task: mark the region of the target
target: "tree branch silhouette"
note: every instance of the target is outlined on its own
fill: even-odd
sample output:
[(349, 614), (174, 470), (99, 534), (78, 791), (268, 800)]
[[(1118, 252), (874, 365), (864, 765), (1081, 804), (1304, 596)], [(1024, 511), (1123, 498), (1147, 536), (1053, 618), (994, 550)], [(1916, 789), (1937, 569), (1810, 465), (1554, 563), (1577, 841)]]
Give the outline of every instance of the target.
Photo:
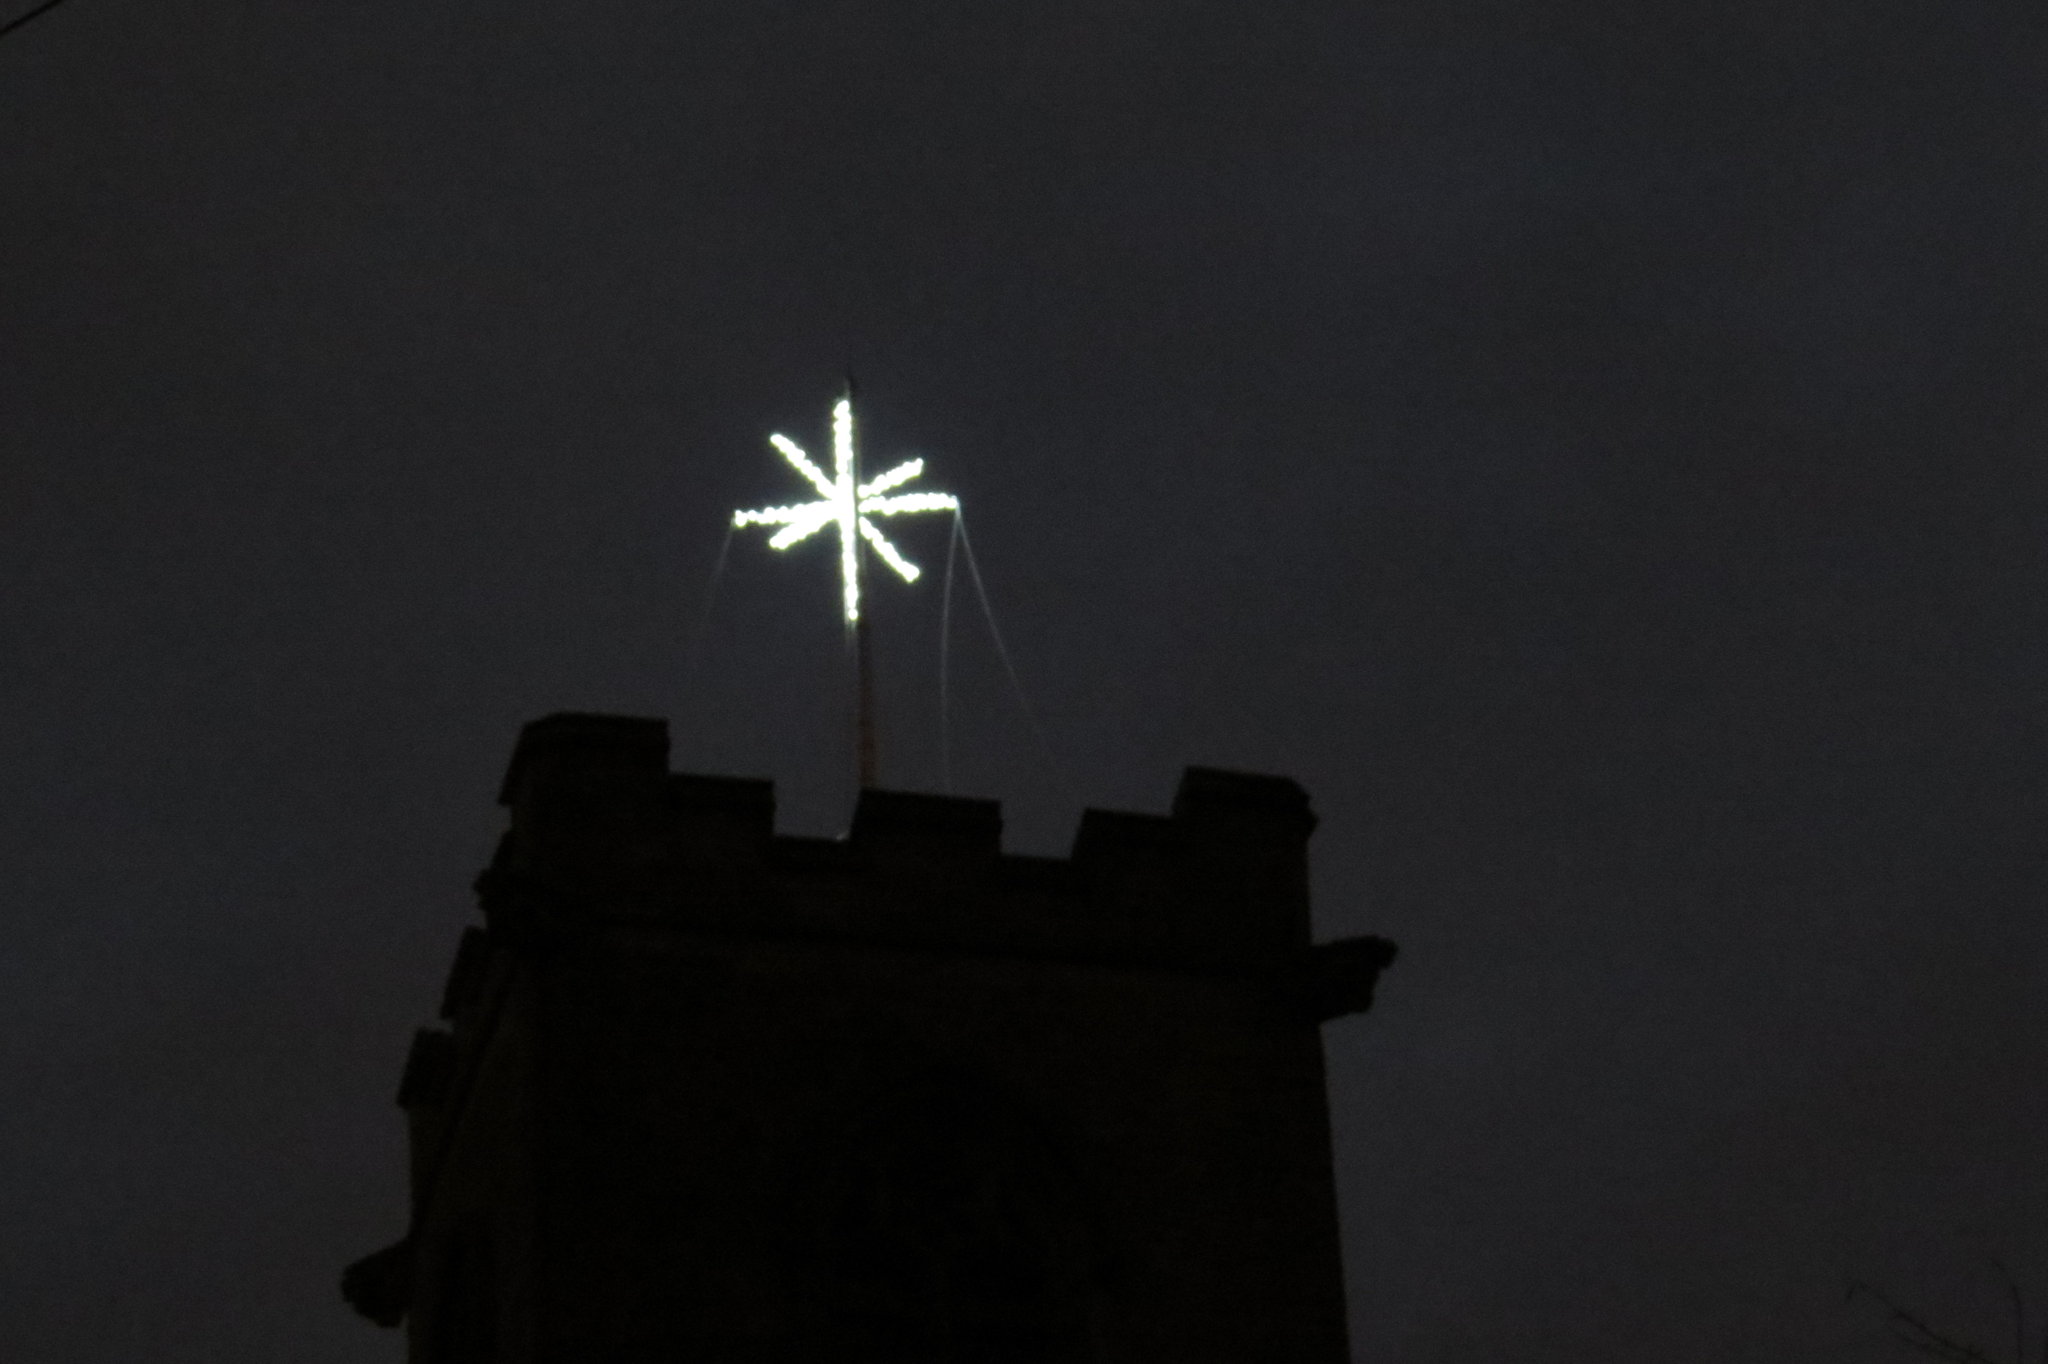
[(2024, 1364), (2025, 1340), (2025, 1312), (2023, 1295), (2019, 1286), (2013, 1276), (2003, 1263), (1994, 1257), (1987, 1256), (1988, 1261), (2004, 1281), (2012, 1304), (2014, 1328), (2014, 1364)]
[[(1853, 1281), (1849, 1286), (1847, 1297), (1851, 1300), (1863, 1295), (1872, 1298), (1886, 1310), (1893, 1335), (1912, 1348), (1952, 1364), (1996, 1364), (1991, 1358), (1974, 1346), (1945, 1334), (1897, 1303), (1881, 1290), (1865, 1282)], [(2023, 1356), (2016, 1355), (2014, 1364), (2023, 1364)], [(2017, 1285), (2010, 1285), (2017, 1300)]]
[(43, 3), (37, 5), (19, 16), (0, 25), (0, 38), (3, 38), (62, 4), (65, 0), (43, 0)]

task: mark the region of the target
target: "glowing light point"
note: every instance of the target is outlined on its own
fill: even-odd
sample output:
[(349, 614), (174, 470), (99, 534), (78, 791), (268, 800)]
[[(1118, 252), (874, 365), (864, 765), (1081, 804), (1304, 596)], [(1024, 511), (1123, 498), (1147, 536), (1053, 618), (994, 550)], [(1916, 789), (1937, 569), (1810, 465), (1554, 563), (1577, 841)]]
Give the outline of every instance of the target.
[(860, 582), (858, 541), (865, 541), (878, 557), (908, 583), (916, 581), (921, 573), (868, 518), (958, 509), (958, 500), (950, 494), (932, 492), (890, 493), (923, 474), (923, 460), (911, 459), (866, 482), (859, 482), (851, 399), (842, 397), (833, 410), (833, 472), (829, 478), (796, 443), (779, 434), (770, 435), (769, 442), (819, 493), (819, 501), (734, 512), (733, 527), (781, 526), (768, 542), (771, 550), (786, 550), (833, 524), (838, 528), (844, 611), (849, 626), (859, 620)]

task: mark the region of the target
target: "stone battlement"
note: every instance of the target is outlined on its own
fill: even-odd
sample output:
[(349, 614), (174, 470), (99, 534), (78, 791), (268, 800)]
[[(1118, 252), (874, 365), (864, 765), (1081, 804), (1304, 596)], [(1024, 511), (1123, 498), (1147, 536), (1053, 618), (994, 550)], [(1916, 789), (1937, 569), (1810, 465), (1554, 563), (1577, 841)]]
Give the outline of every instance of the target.
[(1007, 855), (995, 802), (869, 789), (841, 840), (777, 834), (770, 782), (669, 773), (667, 725), (657, 720), (558, 713), (525, 726), (500, 789), (510, 825), (476, 887), (486, 924), (463, 932), (434, 1026), (416, 1035), (398, 1093), (410, 1130), (412, 1199), (405, 1236), (344, 1272), (343, 1293), (370, 1320), (407, 1327), (413, 1361), (497, 1358), (513, 1364), (632, 1358), (1096, 1359), (1132, 1364), (1195, 1360), (1339, 1364), (1348, 1356), (1319, 1023), (1366, 1009), (1393, 945), (1375, 937), (1311, 944), (1306, 849), (1315, 821), (1303, 790), (1285, 779), (1189, 769), (1167, 815), (1085, 812), (1068, 858)]
[(669, 773), (667, 724), (653, 719), (558, 713), (525, 726), (500, 791), (511, 825), (477, 891), (494, 933), (514, 935), (580, 921), (636, 921), (698, 931), (866, 941), (931, 949), (1089, 960), (1120, 966), (1261, 975), (1297, 964), (1311, 943), (1305, 845), (1315, 823), (1306, 794), (1291, 780), (1197, 768), (1186, 770), (1168, 816), (1087, 810), (1066, 859), (1005, 854), (1000, 847), (1001, 813), (994, 801), (881, 790), (862, 791), (846, 838), (822, 839), (775, 833), (773, 785), (766, 781)]

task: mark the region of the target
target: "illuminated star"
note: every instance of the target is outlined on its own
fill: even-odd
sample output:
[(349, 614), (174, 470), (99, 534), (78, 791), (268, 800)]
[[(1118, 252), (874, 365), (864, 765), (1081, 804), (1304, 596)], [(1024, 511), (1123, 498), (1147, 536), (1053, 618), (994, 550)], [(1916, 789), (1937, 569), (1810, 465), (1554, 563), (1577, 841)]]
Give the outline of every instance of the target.
[(866, 482), (858, 482), (851, 398), (842, 396), (833, 411), (833, 474), (829, 477), (815, 465), (802, 448), (778, 433), (768, 440), (819, 493), (817, 502), (734, 512), (733, 526), (772, 525), (783, 527), (768, 540), (772, 549), (785, 550), (832, 524), (838, 526), (845, 619), (850, 626), (859, 620), (860, 576), (856, 537), (865, 540), (877, 555), (907, 582), (914, 582), (920, 573), (875, 526), (869, 517), (959, 509), (953, 495), (930, 492), (892, 493), (896, 488), (922, 475), (923, 460), (911, 459)]

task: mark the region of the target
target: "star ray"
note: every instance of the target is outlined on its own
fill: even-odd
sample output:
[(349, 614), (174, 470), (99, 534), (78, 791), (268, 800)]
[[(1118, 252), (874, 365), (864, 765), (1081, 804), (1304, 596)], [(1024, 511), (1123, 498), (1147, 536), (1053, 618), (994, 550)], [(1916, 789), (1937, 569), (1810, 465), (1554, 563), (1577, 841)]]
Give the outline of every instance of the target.
[(769, 441), (817, 490), (822, 498), (832, 498), (838, 493), (835, 481), (829, 477), (811, 461), (805, 451), (787, 438), (779, 434), (770, 434)]
[(865, 500), (860, 509), (866, 514), (887, 516), (920, 512), (957, 510), (959, 504), (957, 499), (948, 493), (918, 492)]
[(792, 522), (769, 539), (771, 549), (781, 550), (788, 548), (818, 532), (835, 519), (835, 509), (831, 504), (815, 503), (804, 509), (811, 514)]
[(790, 506), (780, 506), (751, 510), (734, 511), (732, 524), (736, 527), (744, 527), (754, 525), (784, 525), (809, 519), (813, 509), (823, 504), (812, 503)]
[(923, 460), (919, 458), (910, 460), (891, 469), (860, 487), (858, 496), (865, 501), (920, 476), (923, 470)]
[(906, 583), (915, 582), (920, 575), (920, 570), (903, 556), (896, 548), (871, 522), (862, 516), (859, 522), (860, 533), (881, 559), (899, 574)]

